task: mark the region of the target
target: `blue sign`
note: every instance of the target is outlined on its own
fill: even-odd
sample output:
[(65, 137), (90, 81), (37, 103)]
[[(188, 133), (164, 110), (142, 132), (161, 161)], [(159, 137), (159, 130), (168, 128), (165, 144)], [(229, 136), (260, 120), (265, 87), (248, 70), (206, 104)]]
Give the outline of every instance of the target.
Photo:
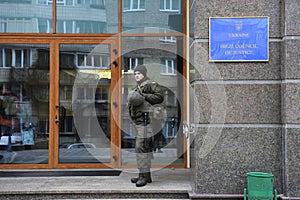
[(268, 49), (269, 28), (268, 17), (261, 17), (255, 18), (249, 17), (251, 18), (210, 18), (209, 53), (209, 60), (212, 61), (268, 61), (268, 55), (269, 57)]

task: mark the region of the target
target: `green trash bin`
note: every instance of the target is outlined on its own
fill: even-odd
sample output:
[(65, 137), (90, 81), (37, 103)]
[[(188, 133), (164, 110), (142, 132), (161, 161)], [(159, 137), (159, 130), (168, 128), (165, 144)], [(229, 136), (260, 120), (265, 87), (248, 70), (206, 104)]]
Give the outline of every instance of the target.
[(247, 184), (249, 189), (245, 189), (244, 194), (244, 199), (253, 200), (276, 200), (277, 198), (277, 191), (273, 189), (273, 185), (274, 181), (273, 174), (266, 173), (260, 172), (248, 172), (247, 175), (248, 180)]

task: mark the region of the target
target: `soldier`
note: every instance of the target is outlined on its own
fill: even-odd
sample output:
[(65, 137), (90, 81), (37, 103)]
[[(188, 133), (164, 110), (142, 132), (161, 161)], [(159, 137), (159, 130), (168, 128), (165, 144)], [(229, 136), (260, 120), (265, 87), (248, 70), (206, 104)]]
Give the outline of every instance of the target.
[(151, 123), (152, 109), (152, 105), (159, 104), (163, 102), (163, 93), (158, 83), (150, 80), (147, 76), (147, 68), (143, 65), (139, 65), (134, 70), (134, 74), (137, 85), (128, 95), (128, 101), (129, 113), (131, 118), (135, 124), (136, 130), (135, 152), (136, 152), (137, 165), (139, 170), (139, 176), (136, 178), (132, 178), (131, 182), (136, 184), (137, 187), (141, 187), (147, 184), (152, 182), (150, 169), (151, 167), (152, 152), (153, 146), (152, 138), (154, 135)]

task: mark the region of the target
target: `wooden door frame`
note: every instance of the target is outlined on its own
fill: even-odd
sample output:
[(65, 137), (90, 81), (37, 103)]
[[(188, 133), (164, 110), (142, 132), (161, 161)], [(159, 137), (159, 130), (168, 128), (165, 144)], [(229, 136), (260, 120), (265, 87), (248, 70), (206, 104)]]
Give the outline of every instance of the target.
[[(50, 86), (49, 91), (50, 94), (49, 99), (49, 133), (48, 156), (48, 164), (1, 164), (0, 169), (41, 169), (64, 168), (119, 168), (121, 164), (120, 160), (121, 136), (120, 120), (121, 106), (121, 95), (111, 95), (110, 105), (111, 107), (111, 112), (114, 116), (111, 114), (110, 118), (111, 124), (111, 147), (110, 164), (58, 164), (59, 136), (59, 127), (56, 120), (59, 120), (59, 111), (56, 107), (59, 103), (59, 44), (110, 44), (111, 46), (110, 52), (111, 58), (111, 72), (112, 76), (110, 88), (120, 94), (121, 90), (120, 84), (121, 74), (121, 59), (119, 55), (120, 49), (119, 36), (109, 35), (101, 37), (78, 35), (67, 35), (29, 34), (25, 35), (21, 34), (4, 34), (0, 39), (0, 44), (40, 44), (49, 45), (50, 55), (49, 54), (50, 65), (49, 74), (50, 72), (49, 83)], [(113, 62), (116, 62), (117, 67), (112, 65)]]
[(52, 58), (54, 62), (50, 75), (50, 81), (53, 81), (54, 84), (50, 88), (50, 93), (53, 98), (50, 104), (51, 106), (50, 112), (52, 117), (51, 122), (53, 126), (52, 128), (53, 136), (53, 164), (52, 168), (116, 168), (120, 167), (120, 156), (121, 134), (120, 125), (121, 99), (120, 95), (110, 95), (110, 120), (111, 140), (110, 163), (103, 164), (101, 163), (82, 163), (62, 164), (58, 163), (59, 139), (59, 124), (54, 122), (59, 116), (59, 110), (55, 107), (59, 105), (59, 45), (62, 44), (109, 44), (111, 48), (110, 47), (111, 63), (111, 76), (110, 93), (115, 90), (120, 93), (119, 84), (120, 84), (119, 80), (121, 77), (121, 70), (120, 59), (118, 56), (119, 48), (118, 41), (118, 37), (112, 37), (103, 39), (95, 38), (73, 38), (75, 39), (66, 38), (56, 39), (54, 42), (54, 54)]
[[(51, 40), (43, 38), (38, 37), (38, 38), (33, 37), (28, 35), (29, 36), (26, 36), (18, 37), (18, 34), (12, 34), (10, 35), (6, 34), (3, 36), (1, 36), (0, 40), (0, 44), (28, 44), (45, 45), (49, 45), (49, 51), (51, 48)], [(49, 157), (48, 155), (48, 162), (47, 164), (1, 164), (0, 167), (2, 169), (43, 169), (50, 168), (49, 161), (50, 163)], [(49, 138), (49, 142), (48, 149), (50, 148), (49, 147), (52, 143), (52, 142)], [(48, 154), (49, 156), (51, 152), (49, 151)]]

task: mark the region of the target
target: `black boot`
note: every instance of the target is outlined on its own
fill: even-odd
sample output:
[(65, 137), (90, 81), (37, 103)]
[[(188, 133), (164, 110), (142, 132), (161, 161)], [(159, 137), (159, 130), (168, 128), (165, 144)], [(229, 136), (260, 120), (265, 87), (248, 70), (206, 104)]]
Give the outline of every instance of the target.
[(134, 178), (131, 178), (131, 182), (133, 183), (137, 183), (137, 182), (141, 176), (141, 173), (139, 173), (138, 177)]
[(146, 185), (147, 183), (146, 177), (144, 176), (146, 176), (144, 172), (142, 175), (141, 173), (141, 176), (136, 183), (136, 187), (142, 187)]
[(147, 172), (146, 174), (145, 172), (145, 176), (147, 183), (152, 183), (151, 172)]
[(142, 187), (146, 185), (148, 183), (152, 183), (151, 173), (149, 172), (145, 172), (147, 173), (140, 173), (140, 176), (136, 183), (136, 187)]

